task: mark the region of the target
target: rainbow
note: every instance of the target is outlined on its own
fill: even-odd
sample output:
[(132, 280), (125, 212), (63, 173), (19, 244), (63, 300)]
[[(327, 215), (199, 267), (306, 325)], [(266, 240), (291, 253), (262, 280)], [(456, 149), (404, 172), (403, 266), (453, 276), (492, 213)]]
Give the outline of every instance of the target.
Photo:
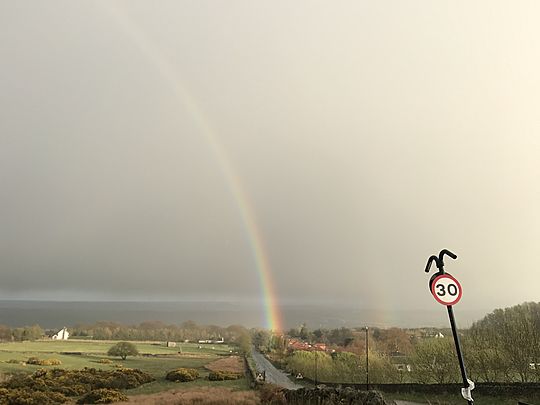
[(265, 327), (274, 331), (283, 331), (283, 326), (281, 316), (277, 303), (277, 296), (272, 277), (271, 267), (265, 249), (264, 241), (259, 229), (255, 214), (247, 194), (223, 146), (219, 143), (215, 132), (193, 98), (179, 79), (176, 71), (170, 62), (128, 16), (110, 2), (96, 2), (118, 25), (126, 36), (133, 41), (143, 55), (150, 60), (159, 73), (163, 80), (167, 82), (175, 96), (192, 118), (216, 159), (235, 202), (241, 221), (243, 225), (256, 267), (263, 301), (265, 321)]

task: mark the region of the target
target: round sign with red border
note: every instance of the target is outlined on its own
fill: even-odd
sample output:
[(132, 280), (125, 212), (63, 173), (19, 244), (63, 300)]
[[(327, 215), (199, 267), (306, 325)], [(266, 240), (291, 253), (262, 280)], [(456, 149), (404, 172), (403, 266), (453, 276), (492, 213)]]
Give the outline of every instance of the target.
[(441, 304), (447, 306), (454, 305), (459, 302), (462, 296), (462, 288), (459, 282), (452, 276), (448, 274), (444, 274), (439, 276), (434, 279), (432, 284), (431, 289), (432, 294), (437, 301)]

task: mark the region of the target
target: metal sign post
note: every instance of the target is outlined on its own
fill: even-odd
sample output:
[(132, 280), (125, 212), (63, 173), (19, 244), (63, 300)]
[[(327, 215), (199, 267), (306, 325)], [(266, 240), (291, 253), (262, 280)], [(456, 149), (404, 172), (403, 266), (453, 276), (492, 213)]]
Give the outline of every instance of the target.
[(447, 255), (453, 259), (457, 259), (457, 255), (443, 248), (438, 256), (432, 255), (428, 260), (425, 271), (427, 273), (430, 271), (432, 263), (435, 262), (438, 272), (431, 277), (429, 283), (429, 288), (436, 301), (447, 307), (448, 314), (452, 331), (464, 386), (461, 391), (463, 398), (468, 401), (468, 405), (473, 405), (473, 400), (471, 392), (474, 388), (474, 383), (468, 379), (462, 353), (453, 310), (452, 306), (460, 301), (462, 294), (462, 289), (460, 283), (453, 277), (449, 274), (445, 273), (444, 268), (444, 256)]

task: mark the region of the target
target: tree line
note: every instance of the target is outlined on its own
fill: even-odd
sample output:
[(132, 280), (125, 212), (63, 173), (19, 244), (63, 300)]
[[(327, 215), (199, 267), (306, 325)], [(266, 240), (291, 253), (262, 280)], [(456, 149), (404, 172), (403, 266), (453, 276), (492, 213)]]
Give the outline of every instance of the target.
[[(530, 302), (504, 309), (497, 309), (472, 325), (469, 329), (459, 331), (468, 373), (475, 382), (540, 382), (540, 303)], [(370, 380), (374, 383), (414, 382), (421, 383), (455, 383), (461, 380), (453, 339), (449, 332), (446, 337), (417, 337), (397, 328), (381, 329), (369, 330), (369, 364)], [(253, 342), (261, 350), (267, 352), (272, 359), (294, 373), (300, 373), (313, 380), (341, 383), (364, 383), (366, 370), (365, 330), (345, 328), (309, 331), (304, 324), (288, 332), (290, 338), (297, 338), (313, 342), (329, 343), (330, 352), (319, 351), (287, 350), (287, 342), (283, 338), (268, 336), (262, 331), (256, 331), (253, 335)]]
[(93, 324), (80, 324), (68, 329), (72, 337), (79, 338), (88, 338), (96, 340), (120, 340), (149, 341), (173, 341), (177, 342), (186, 341), (192, 341), (216, 339), (221, 337), (228, 342), (234, 342), (243, 334), (247, 333), (246, 327), (238, 325), (232, 325), (227, 327), (223, 327), (214, 325), (199, 325), (192, 321), (187, 321), (178, 325), (174, 324), (169, 324), (159, 321), (148, 321), (137, 324), (129, 325), (114, 322), (97, 322)]
[[(70, 338), (101, 340), (166, 341), (173, 341), (178, 342), (216, 339), (221, 337), (227, 342), (239, 342), (241, 336), (250, 335), (245, 327), (238, 325), (223, 327), (212, 325), (199, 325), (192, 321), (187, 321), (178, 325), (164, 323), (160, 321), (147, 321), (139, 324), (129, 325), (113, 322), (98, 322), (91, 324), (79, 324), (69, 328)], [(12, 328), (4, 325), (0, 325), (0, 341), (14, 341), (35, 340), (54, 334), (57, 330), (46, 331), (38, 325)]]
[(35, 340), (41, 338), (44, 334), (44, 330), (38, 325), (29, 326), (21, 327), (16, 327), (12, 328), (4, 325), (0, 325), (0, 341), (14, 341)]

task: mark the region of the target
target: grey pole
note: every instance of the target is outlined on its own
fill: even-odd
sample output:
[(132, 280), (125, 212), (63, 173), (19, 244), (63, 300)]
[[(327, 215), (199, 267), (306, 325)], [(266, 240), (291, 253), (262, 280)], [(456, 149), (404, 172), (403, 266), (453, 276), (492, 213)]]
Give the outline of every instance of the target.
[(317, 386), (318, 382), (318, 358), (317, 351), (314, 351), (315, 359), (315, 386)]
[(366, 325), (365, 329), (366, 335), (365, 337), (366, 341), (366, 390), (369, 391), (369, 348), (368, 331), (369, 329)]

